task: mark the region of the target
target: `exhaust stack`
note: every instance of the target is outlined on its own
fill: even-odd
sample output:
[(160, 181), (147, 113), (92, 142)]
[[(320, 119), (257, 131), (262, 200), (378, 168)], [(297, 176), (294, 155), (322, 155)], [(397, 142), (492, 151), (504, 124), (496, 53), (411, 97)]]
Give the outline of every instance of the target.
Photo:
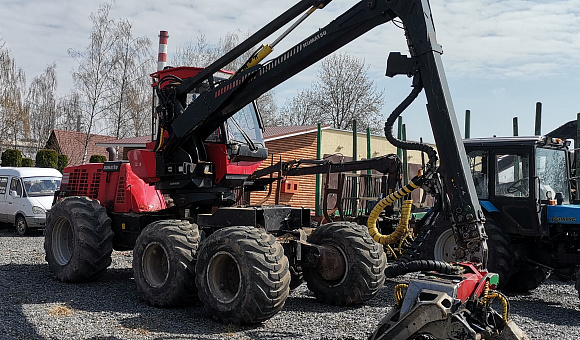
[(164, 69), (167, 63), (167, 44), (168, 38), (169, 36), (167, 31), (160, 31), (159, 38), (159, 42), (158, 63), (158, 68), (157, 70), (159, 71)]

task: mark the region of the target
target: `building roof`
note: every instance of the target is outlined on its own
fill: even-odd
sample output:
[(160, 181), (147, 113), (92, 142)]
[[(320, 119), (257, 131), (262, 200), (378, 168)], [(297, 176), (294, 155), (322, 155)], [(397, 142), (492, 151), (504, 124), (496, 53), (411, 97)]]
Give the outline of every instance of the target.
[[(265, 127), (264, 135), (264, 139), (266, 142), (278, 139), (291, 137), (303, 134), (315, 132), (317, 131), (317, 125), (306, 125), (302, 126), (281, 126)], [(328, 129), (332, 125), (328, 124), (326, 125), (322, 125), (321, 129)]]
[[(265, 127), (264, 132), (264, 139), (266, 142), (278, 139), (290, 137), (317, 131), (317, 125), (309, 125), (305, 126), (285, 126)], [(102, 142), (98, 142), (97, 145), (103, 147), (113, 146), (130, 147), (145, 147), (145, 144), (152, 141), (152, 135), (136, 137), (115, 140), (109, 140)], [(330, 125), (323, 125), (321, 129), (326, 129), (330, 128)]]
[[(69, 161), (68, 165), (72, 166), (82, 164), (82, 161), (85, 147), (86, 137), (86, 133), (74, 131), (58, 130), (53, 130), (46, 145), (46, 148), (53, 149), (59, 153), (67, 156)], [(87, 163), (91, 155), (102, 155), (106, 156), (108, 153), (105, 146), (96, 145), (106, 141), (115, 140), (115, 137), (95, 134), (91, 134), (89, 145), (87, 152)]]

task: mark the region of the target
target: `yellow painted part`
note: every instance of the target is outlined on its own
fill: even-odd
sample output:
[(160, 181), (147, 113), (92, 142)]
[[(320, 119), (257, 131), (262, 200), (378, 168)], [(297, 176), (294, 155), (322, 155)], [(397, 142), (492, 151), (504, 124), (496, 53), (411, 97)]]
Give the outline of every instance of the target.
[(507, 299), (502, 295), (497, 292), (493, 291), (491, 293), (483, 297), (484, 300), (486, 304), (491, 300), (497, 298), (500, 302), (502, 305), (502, 317), (505, 322), (509, 321), (508, 320), (508, 307), (509, 305)]
[(394, 293), (397, 305), (400, 306), (401, 306), (404, 297), (403, 290), (408, 288), (408, 284), (397, 284), (394, 289)]
[(245, 69), (251, 68), (252, 67), (256, 65), (261, 61), (273, 51), (273, 49), (269, 44), (267, 45), (262, 45), (262, 47), (258, 53), (248, 62), (244, 68)]
[(370, 214), (367, 222), (367, 226), (370, 236), (377, 242), (384, 245), (397, 242), (408, 230), (408, 223), (412, 201), (408, 204), (408, 208), (405, 225), (401, 227), (401, 221), (403, 220), (405, 213), (405, 201), (403, 205), (400, 222), (395, 231), (390, 235), (384, 235), (380, 234), (376, 225), (376, 222), (381, 212), (389, 205), (390, 205), (398, 199), (402, 198), (418, 187), (416, 184), (411, 181), (405, 186), (399, 190), (389, 195), (377, 203)]

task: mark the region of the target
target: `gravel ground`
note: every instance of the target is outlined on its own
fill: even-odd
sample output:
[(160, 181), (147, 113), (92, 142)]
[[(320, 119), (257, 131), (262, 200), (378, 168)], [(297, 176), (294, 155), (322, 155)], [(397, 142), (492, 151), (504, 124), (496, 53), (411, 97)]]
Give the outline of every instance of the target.
[[(25, 237), (14, 236), (13, 229), (4, 227), (0, 232), (0, 339), (241, 339), (365, 339), (394, 303), (392, 291), (396, 281), (388, 281), (378, 295), (363, 306), (349, 308), (323, 305), (317, 302), (304, 285), (292, 292), (283, 310), (268, 321), (254, 327), (243, 327), (218, 323), (209, 316), (200, 305), (175, 309), (160, 309), (148, 306), (139, 299), (133, 282), (131, 266), (132, 252), (114, 252), (112, 266), (104, 279), (97, 282), (76, 285), (62, 283), (54, 280), (44, 259), (43, 240), (41, 233)], [(533, 339), (580, 339), (580, 300), (572, 282), (565, 283), (550, 279), (547, 283), (527, 295), (510, 296), (512, 317), (523, 330)]]

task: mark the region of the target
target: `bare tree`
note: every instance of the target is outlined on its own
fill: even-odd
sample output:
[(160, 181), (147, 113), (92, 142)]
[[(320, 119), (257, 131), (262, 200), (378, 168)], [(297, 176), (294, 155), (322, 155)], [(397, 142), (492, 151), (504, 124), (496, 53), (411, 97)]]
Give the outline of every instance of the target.
[(111, 4), (102, 4), (96, 13), (91, 13), (90, 18), (93, 24), (91, 33), (89, 46), (83, 51), (69, 50), (69, 54), (78, 62), (78, 68), (73, 74), (73, 79), (77, 90), (84, 99), (81, 108), (81, 112), (86, 135), (85, 147), (82, 161), (84, 164), (87, 160), (87, 154), (91, 136), (96, 126), (97, 121), (109, 108), (108, 104), (111, 95), (110, 88), (110, 78), (114, 71), (115, 63), (111, 56), (114, 54), (115, 43), (117, 39), (116, 35), (117, 33), (115, 21), (109, 18), (111, 8)]
[(30, 116), (30, 127), (31, 137), (35, 146), (36, 150), (43, 148), (51, 132), (55, 127), (57, 103), (55, 96), (57, 85), (57, 81), (56, 64), (52, 64), (40, 75), (34, 78), (30, 85), (27, 96), (27, 104), (30, 109), (29, 118)]
[(304, 89), (299, 92), (297, 96), (293, 97), (291, 101), (286, 103), (284, 107), (280, 111), (280, 115), (278, 118), (282, 123), (284, 125), (296, 126), (305, 125), (313, 125), (322, 122), (318, 112), (318, 106), (315, 99), (315, 94), (312, 89)]
[(84, 130), (82, 125), (81, 114), (82, 111), (81, 106), (82, 101), (78, 92), (73, 92), (65, 96), (59, 98), (57, 102), (57, 110), (58, 114), (55, 125), (56, 128), (69, 131), (75, 131), (79, 132)]
[(29, 112), (28, 107), (25, 103), (26, 89), (26, 79), (24, 71), (16, 66), (15, 62), (8, 49), (4, 47), (4, 43), (0, 40), (0, 135), (9, 137), (9, 141), (16, 147), (18, 140), (29, 136)]
[(310, 90), (304, 91), (294, 98), (283, 116), (286, 123), (294, 123), (293, 119), (309, 123), (319, 122), (332, 124), (333, 127), (340, 129), (352, 129), (352, 121), (356, 119), (360, 129), (368, 127), (375, 132), (380, 131), (380, 112), (383, 105), (383, 92), (376, 89), (374, 83), (368, 76), (368, 67), (365, 66), (364, 61), (353, 56), (343, 53), (339, 53), (331, 55), (322, 61), (321, 68)]
[(132, 24), (126, 19), (121, 19), (116, 26), (116, 34), (111, 57), (114, 62), (112, 72), (109, 76), (111, 81), (111, 94), (108, 98), (111, 111), (105, 116), (112, 135), (118, 138), (124, 138), (130, 136), (136, 136), (145, 131), (143, 121), (149, 122), (149, 111), (150, 87), (148, 83), (150, 71), (154, 65), (154, 61), (150, 53), (151, 41), (146, 37), (132, 37)]
[[(238, 30), (233, 32), (229, 32), (214, 45), (209, 42), (203, 35), (197, 38), (196, 42), (192, 42), (185, 46), (179, 47), (176, 54), (172, 59), (175, 66), (183, 66), (206, 67), (230, 51), (238, 45), (242, 39), (245, 39), (250, 36), (250, 32), (243, 33)], [(264, 123), (267, 126), (275, 125), (281, 122), (277, 112), (277, 108), (275, 100), (274, 91), (268, 91), (256, 100), (256, 104), (261, 115)], [(236, 71), (244, 65), (255, 50), (251, 49), (240, 56), (224, 67), (225, 70), (232, 71)]]

